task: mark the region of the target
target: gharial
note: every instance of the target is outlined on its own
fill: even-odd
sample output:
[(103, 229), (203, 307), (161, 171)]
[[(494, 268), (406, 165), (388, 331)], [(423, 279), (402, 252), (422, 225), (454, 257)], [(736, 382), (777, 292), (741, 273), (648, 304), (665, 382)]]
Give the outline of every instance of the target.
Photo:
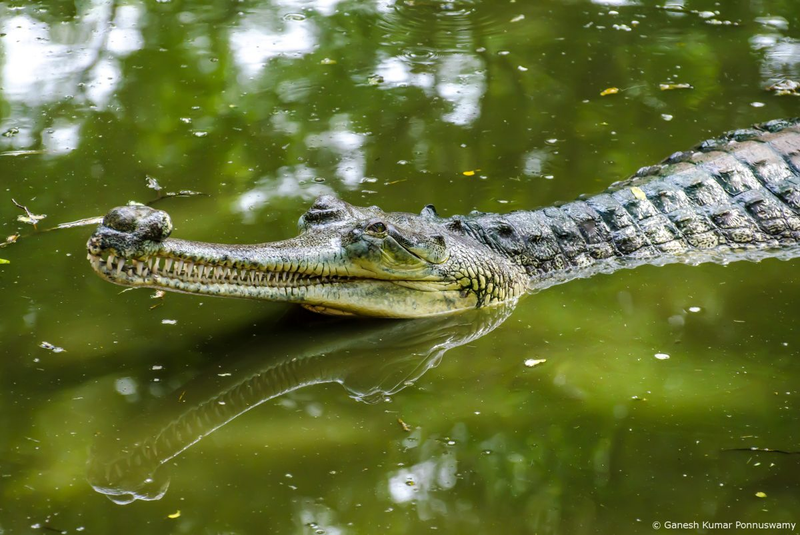
[(644, 265), (758, 260), (769, 257), (790, 258), (800, 254), (800, 119), (773, 121), (708, 140), (689, 151), (676, 153), (659, 165), (643, 168), (628, 180), (616, 184), (603, 193), (559, 206), (500, 215), (476, 212), (444, 218), (429, 204), (418, 214), (384, 212), (376, 207), (357, 207), (331, 196), (320, 196), (299, 221), (300, 235), (284, 241), (252, 245), (223, 245), (168, 238), (173, 226), (167, 213), (138, 204), (111, 209), (88, 242), (88, 258), (94, 270), (106, 280), (125, 286), (155, 288), (180, 292), (292, 302), (322, 313), (404, 318), (442, 314), (511, 302), (526, 293), (573, 279)]

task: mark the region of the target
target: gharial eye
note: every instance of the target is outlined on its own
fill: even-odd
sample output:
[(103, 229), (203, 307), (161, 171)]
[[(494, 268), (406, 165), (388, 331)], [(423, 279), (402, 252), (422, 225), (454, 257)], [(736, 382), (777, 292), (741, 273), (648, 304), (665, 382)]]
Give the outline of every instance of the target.
[(368, 225), (365, 229), (366, 232), (374, 236), (379, 237), (384, 237), (387, 233), (387, 226), (381, 221), (374, 221)]

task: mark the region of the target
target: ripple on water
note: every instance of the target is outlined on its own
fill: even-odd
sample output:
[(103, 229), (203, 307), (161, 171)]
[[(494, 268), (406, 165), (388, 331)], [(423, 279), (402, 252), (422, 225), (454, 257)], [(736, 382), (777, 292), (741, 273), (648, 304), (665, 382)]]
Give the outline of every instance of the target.
[(475, 1), (409, 0), (399, 0), (378, 20), (378, 26), (385, 31), (391, 44), (398, 45), (413, 43), (405, 52), (410, 62), (428, 63), (435, 59), (435, 50), (440, 52), (461, 51), (475, 47), (484, 38), (505, 32), (516, 24), (504, 18), (502, 10), (492, 9), (482, 3)]

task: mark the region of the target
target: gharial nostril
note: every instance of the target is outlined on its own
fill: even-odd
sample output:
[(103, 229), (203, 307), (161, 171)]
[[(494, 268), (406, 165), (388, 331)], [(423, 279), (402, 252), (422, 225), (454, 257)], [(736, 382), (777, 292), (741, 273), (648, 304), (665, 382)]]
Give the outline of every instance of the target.
[(136, 234), (145, 239), (153, 241), (160, 241), (166, 238), (172, 231), (172, 223), (167, 213), (143, 205), (134, 204), (114, 208), (106, 214), (103, 220), (103, 226), (119, 232)]

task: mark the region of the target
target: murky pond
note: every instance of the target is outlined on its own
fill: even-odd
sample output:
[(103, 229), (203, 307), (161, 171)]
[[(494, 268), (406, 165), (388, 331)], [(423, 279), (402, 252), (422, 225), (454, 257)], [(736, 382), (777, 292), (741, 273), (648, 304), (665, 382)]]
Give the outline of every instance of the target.
[(800, 7), (795, 0), (555, 0), (531, 1), (351, 0), (19, 0), (0, 3), (0, 239), (22, 233), (0, 253), (0, 447), (0, 533), (364, 533), (650, 533), (671, 523), (731, 522), (738, 533), (793, 533), (763, 523), (800, 522), (800, 362), (798, 261), (642, 268), (570, 282), (522, 299), (516, 307), (412, 321), (327, 319), (285, 304), (124, 290), (93, 275), (85, 255), (90, 226), (35, 233), (11, 199), (42, 216), (38, 230), (104, 213), (129, 201), (152, 202), (172, 215), (177, 238), (251, 244), (294, 236), (298, 218), (318, 194), (334, 194), (356, 205), (415, 212), (432, 203), (444, 215), (534, 208), (592, 193), (705, 138), (767, 120), (800, 115), (800, 99), (764, 90), (782, 79), (800, 79)]

